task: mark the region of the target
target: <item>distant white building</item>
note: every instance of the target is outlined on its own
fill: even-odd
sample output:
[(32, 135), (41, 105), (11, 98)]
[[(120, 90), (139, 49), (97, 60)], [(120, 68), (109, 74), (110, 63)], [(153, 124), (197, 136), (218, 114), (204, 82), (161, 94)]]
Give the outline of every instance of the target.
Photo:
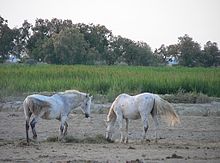
[(174, 65), (178, 65), (179, 63), (179, 62), (177, 58), (178, 57), (171, 56), (169, 57), (167, 57), (166, 60), (168, 65), (170, 66)]
[(11, 54), (10, 53), (8, 60), (7, 58), (6, 62), (11, 63), (17, 63), (21, 61), (20, 59), (15, 56)]

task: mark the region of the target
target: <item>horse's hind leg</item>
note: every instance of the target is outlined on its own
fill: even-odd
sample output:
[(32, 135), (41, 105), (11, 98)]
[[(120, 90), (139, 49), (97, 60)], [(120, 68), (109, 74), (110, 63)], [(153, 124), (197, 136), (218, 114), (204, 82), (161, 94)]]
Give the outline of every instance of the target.
[(141, 117), (143, 124), (143, 140), (147, 139), (146, 138), (146, 134), (148, 129), (148, 115), (144, 113), (143, 114), (142, 112)]
[(33, 139), (36, 139), (37, 137), (37, 135), (36, 131), (35, 126), (38, 120), (38, 118), (36, 117), (34, 117), (31, 122), (30, 124), (31, 126), (33, 135)]
[(28, 145), (29, 143), (29, 133), (28, 135), (29, 129), (29, 124), (30, 118), (32, 113), (30, 111), (27, 116), (26, 114), (27, 118), (26, 116), (26, 126), (25, 124), (26, 132), (26, 138)]
[(64, 131), (63, 132), (64, 136), (67, 135), (67, 131), (68, 125), (66, 121), (65, 120), (64, 127)]
[(29, 129), (29, 120), (26, 120), (26, 138), (28, 145), (29, 143), (29, 137), (28, 133)]
[(158, 138), (157, 131), (159, 127), (158, 118), (156, 112), (157, 111), (155, 111), (151, 112), (151, 114), (154, 122), (155, 130), (155, 142), (159, 141), (158, 140)]

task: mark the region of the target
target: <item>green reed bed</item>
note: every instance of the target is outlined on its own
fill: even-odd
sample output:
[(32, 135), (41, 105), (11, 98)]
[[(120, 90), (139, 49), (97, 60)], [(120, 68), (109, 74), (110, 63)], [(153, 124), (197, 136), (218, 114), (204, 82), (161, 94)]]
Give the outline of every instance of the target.
[(76, 89), (94, 94), (102, 94), (107, 96), (110, 100), (114, 99), (117, 95), (124, 92), (132, 94), (136, 94), (142, 92), (151, 92), (161, 94), (177, 93), (179, 91), (202, 93), (212, 96), (220, 97), (220, 68), (197, 68), (175, 67), (145, 67), (123, 66), (92, 66), (76, 65), (72, 66), (60, 65), (38, 65), (34, 66), (22, 65), (0, 65), (0, 92), (1, 90), (0, 96), (4, 96), (13, 95), (30, 92), (38, 92), (47, 91), (51, 92), (62, 91), (68, 89)]

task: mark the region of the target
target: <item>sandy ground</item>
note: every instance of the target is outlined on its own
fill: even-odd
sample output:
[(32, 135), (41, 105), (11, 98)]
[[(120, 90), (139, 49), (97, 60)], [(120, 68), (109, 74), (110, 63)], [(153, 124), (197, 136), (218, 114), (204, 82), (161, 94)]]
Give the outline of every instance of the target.
[[(117, 127), (113, 138), (116, 142), (112, 143), (103, 143), (99, 144), (85, 143), (75, 143), (53, 142), (44, 141), (49, 137), (56, 137), (59, 133), (59, 121), (55, 120), (42, 120), (37, 124), (38, 142), (31, 142), (29, 146), (26, 145), (25, 140), (25, 124), (23, 112), (20, 111), (16, 112), (9, 111), (11, 112), (0, 112), (0, 162), (68, 162), (216, 162), (220, 163), (220, 117), (214, 116), (181, 116), (182, 123), (175, 127), (167, 127), (164, 121), (160, 119), (160, 128), (158, 132), (160, 136), (160, 139), (158, 143), (154, 142), (154, 126), (150, 117), (149, 124), (150, 126), (147, 134), (149, 141), (141, 141), (142, 127), (141, 120), (131, 121), (129, 125), (129, 144), (122, 144), (118, 142), (119, 138), (119, 133)], [(105, 135), (105, 128), (104, 119), (106, 118), (106, 114), (93, 114), (91, 119), (87, 119), (81, 114), (71, 114), (68, 121), (69, 126), (67, 134), (77, 138), (90, 137), (94, 137), (97, 135)], [(33, 133), (29, 132), (31, 137)]]

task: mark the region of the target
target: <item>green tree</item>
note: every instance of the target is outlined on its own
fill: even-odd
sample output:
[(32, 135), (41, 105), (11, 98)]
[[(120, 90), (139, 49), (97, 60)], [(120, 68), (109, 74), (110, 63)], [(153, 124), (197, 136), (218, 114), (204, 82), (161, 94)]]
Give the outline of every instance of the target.
[(135, 63), (136, 58), (135, 57), (137, 51), (137, 47), (134, 41), (130, 40), (131, 39), (124, 38), (120, 36), (119, 35), (116, 43), (115, 41), (115, 46), (113, 50), (115, 51), (118, 56), (119, 60), (119, 62), (124, 62), (128, 64), (129, 65), (134, 65)]
[(120, 63), (121, 62), (125, 62), (125, 61), (122, 56), (125, 51), (124, 47), (124, 43), (126, 40), (126, 39), (121, 37), (121, 36), (115, 36), (111, 37), (109, 41), (108, 52), (106, 56), (106, 60), (108, 65), (112, 65), (116, 63), (116, 62)]
[(119, 36), (117, 37), (113, 37), (113, 38), (110, 43), (109, 50), (110, 52), (108, 58), (108, 59), (112, 65), (113, 64), (116, 62), (124, 62), (128, 64), (129, 65), (142, 65), (146, 66), (148, 65), (152, 65), (154, 61), (154, 57), (152, 52), (150, 46), (144, 42), (135, 42), (129, 39)]
[(33, 33), (29, 39), (28, 41), (27, 48), (29, 51), (29, 53), (30, 57), (35, 59), (36, 60), (41, 60), (45, 57), (44, 56), (42, 52), (43, 45), (46, 39), (50, 37), (49, 28), (48, 29), (47, 25), (49, 21), (47, 20), (40, 19), (36, 19), (35, 24), (36, 25), (31, 28)]
[(25, 20), (21, 27), (20, 28), (16, 30), (16, 34), (17, 33), (15, 38), (14, 39), (14, 46), (12, 52), (15, 55), (19, 58), (23, 56), (20, 55), (24, 52), (25, 53), (27, 53), (27, 51), (26, 47), (28, 43), (28, 41), (30, 37), (31, 33), (30, 28), (31, 30), (32, 25)]
[(155, 50), (154, 53), (154, 54), (158, 59), (160, 62), (160, 63), (164, 63), (165, 65), (166, 61), (166, 58), (170, 56), (169, 55), (167, 51), (167, 48), (163, 43), (160, 48)]
[(200, 45), (196, 42), (194, 42), (192, 38), (187, 35), (185, 35), (182, 37), (177, 38), (179, 39), (178, 47), (179, 51), (179, 63), (180, 65), (193, 67), (194, 66), (201, 66), (200, 57), (201, 59), (201, 49)]
[[(54, 18), (50, 21), (47, 19), (36, 19), (35, 24), (31, 29), (32, 29), (33, 33), (29, 39), (28, 40), (27, 48), (29, 51), (29, 55), (33, 58), (37, 60), (42, 60), (46, 58), (44, 57), (48, 58), (48, 55), (51, 55), (51, 53), (46, 55), (45, 54), (46, 51), (48, 51), (48, 49), (44, 49), (45, 45), (47, 48), (48, 44), (47, 40), (52, 37), (54, 35), (58, 34), (63, 30), (68, 29), (73, 27), (72, 21), (70, 20), (63, 20), (55, 18)], [(51, 40), (49, 41), (50, 43), (51, 41)]]
[(156, 64), (156, 60), (154, 56), (153, 55), (152, 51), (150, 47), (147, 43), (143, 42), (138, 42), (136, 43), (137, 49), (135, 50), (137, 50), (136, 54), (135, 65), (139, 65), (146, 66), (154, 65)]
[(12, 29), (11, 30), (8, 26), (8, 21), (4, 19), (4, 18), (0, 16), (0, 61), (2, 62), (6, 59), (8, 58), (9, 52), (13, 50), (14, 44), (14, 39), (18, 33), (16, 28)]
[(112, 36), (112, 32), (105, 27), (106, 26), (101, 25), (97, 24), (99, 25), (90, 24), (88, 25), (81, 23), (75, 25), (80, 31), (80, 32), (84, 34), (84, 37), (88, 44), (90, 49), (94, 49), (92, 50), (95, 51), (94, 55), (96, 55), (96, 57), (95, 57), (97, 61), (107, 61), (108, 59), (109, 51), (109, 40), (110, 40)]
[(54, 34), (58, 34), (60, 31), (74, 27), (73, 26), (72, 21), (67, 19), (68, 20), (56, 19), (58, 18), (55, 18), (51, 19), (51, 21), (47, 21), (46, 25), (48, 29), (48, 35), (51, 36)]
[(205, 66), (209, 67), (212, 66), (220, 66), (220, 52), (218, 48), (217, 43), (213, 42), (213, 43), (210, 41), (208, 41), (204, 46), (203, 54), (201, 60), (201, 61), (204, 65)]
[(70, 28), (70, 29), (63, 30), (58, 34), (54, 35), (49, 39), (48, 39), (44, 45), (44, 50), (45, 60), (48, 62), (58, 64), (87, 64), (87, 62), (90, 58), (87, 54), (88, 45), (84, 38), (83, 34), (79, 32), (80, 31), (74, 28)]

